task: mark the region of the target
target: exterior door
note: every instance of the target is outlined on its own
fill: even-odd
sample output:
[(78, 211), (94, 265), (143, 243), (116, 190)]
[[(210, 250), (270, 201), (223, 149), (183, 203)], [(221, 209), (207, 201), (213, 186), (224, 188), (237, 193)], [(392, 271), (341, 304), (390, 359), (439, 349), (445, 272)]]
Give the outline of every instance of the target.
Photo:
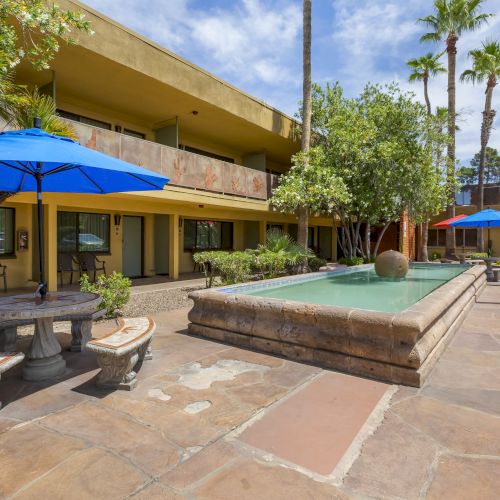
[(143, 275), (143, 218), (139, 216), (123, 216), (123, 224), (122, 255), (122, 271), (125, 276), (130, 277), (139, 277)]

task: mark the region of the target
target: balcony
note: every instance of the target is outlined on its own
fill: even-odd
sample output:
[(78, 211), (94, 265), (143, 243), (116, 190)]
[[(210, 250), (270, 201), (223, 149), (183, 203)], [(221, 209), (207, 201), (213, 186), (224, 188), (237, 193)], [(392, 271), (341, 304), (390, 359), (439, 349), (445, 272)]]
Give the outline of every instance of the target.
[(128, 136), (111, 131), (68, 120), (74, 128), (82, 145), (96, 150), (166, 176), (170, 179), (169, 185), (259, 200), (269, 200), (273, 188), (277, 186), (277, 176), (242, 166), (214, 159), (156, 143)]
[[(458, 206), (477, 205), (478, 201), (478, 185), (467, 185), (462, 187), (461, 191), (455, 196), (456, 205)], [(484, 184), (484, 206), (487, 207), (493, 205), (500, 205), (500, 184)]]

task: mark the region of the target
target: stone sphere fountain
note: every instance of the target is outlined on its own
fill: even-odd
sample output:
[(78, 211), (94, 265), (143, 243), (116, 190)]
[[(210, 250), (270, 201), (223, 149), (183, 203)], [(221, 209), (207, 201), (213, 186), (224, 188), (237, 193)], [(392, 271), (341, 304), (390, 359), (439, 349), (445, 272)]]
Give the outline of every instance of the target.
[(407, 275), (409, 268), (409, 262), (407, 257), (398, 251), (388, 250), (377, 256), (375, 263), (375, 271), (379, 277), (397, 279), (403, 278)]

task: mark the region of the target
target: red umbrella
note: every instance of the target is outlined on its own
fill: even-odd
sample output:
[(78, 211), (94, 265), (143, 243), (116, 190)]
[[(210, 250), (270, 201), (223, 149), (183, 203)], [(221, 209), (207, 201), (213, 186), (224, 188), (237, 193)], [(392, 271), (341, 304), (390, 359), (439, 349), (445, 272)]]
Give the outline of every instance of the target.
[(464, 214), (461, 214), (456, 216), (442, 221), (434, 224), (433, 225), (432, 227), (443, 228), (454, 227), (450, 225), (451, 223), (464, 218), (468, 216)]

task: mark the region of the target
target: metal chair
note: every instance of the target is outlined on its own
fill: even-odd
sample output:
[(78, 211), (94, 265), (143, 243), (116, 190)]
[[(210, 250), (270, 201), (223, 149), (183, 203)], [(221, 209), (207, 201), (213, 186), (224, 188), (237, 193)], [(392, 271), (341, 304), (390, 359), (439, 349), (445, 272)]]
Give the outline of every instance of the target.
[(0, 278), (3, 278), (4, 288), (4, 292), (7, 292), (7, 270), (6, 272), (7, 266), (0, 264)]
[(96, 255), (92, 253), (81, 253), (77, 256), (80, 266), (80, 271), (88, 274), (93, 271), (93, 280), (95, 283), (96, 279), (97, 272), (102, 271), (106, 276), (106, 270), (104, 261), (98, 259)]
[[(73, 282), (73, 273), (80, 273), (80, 267), (78, 262), (73, 255), (65, 253), (58, 253), (58, 264), (57, 271), (60, 275), (60, 284), (63, 288), (63, 276), (65, 272), (70, 273), (70, 284), (74, 283)], [(79, 266), (75, 269), (74, 265)]]

